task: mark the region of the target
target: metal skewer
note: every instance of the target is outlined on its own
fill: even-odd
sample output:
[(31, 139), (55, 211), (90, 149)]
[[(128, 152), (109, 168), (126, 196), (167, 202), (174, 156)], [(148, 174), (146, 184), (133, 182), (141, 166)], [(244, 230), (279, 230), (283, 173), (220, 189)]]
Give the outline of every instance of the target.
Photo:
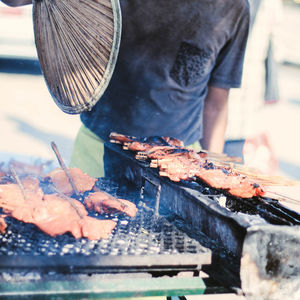
[(98, 189), (99, 191), (104, 194), (110, 199), (120, 203), (120, 204), (122, 208), (123, 209), (129, 208), (128, 207), (128, 205), (124, 203), (119, 199), (116, 197), (115, 197), (108, 193), (103, 190), (102, 191), (99, 187)]
[(55, 143), (56, 142), (51, 142), (51, 146), (56, 155), (56, 156), (61, 167), (65, 173), (70, 183), (75, 194), (75, 195), (79, 197), (80, 195), (76, 186), (74, 183), (73, 179), (72, 179), (68, 169), (63, 161), (61, 156)]
[(277, 196), (281, 198), (281, 200), (286, 201), (292, 203), (300, 204), (300, 200), (296, 199), (286, 195), (276, 192), (266, 190), (266, 194), (268, 195), (273, 194), (275, 196)]
[(84, 218), (84, 216), (80, 211), (79, 209), (74, 202), (75, 201), (71, 198), (67, 196), (58, 190), (56, 187), (52, 186), (51, 185), (51, 189), (55, 192), (62, 198), (68, 201), (70, 204), (75, 210), (79, 216), (80, 218)]
[(10, 169), (13, 177), (17, 183), (19, 187), (20, 188), (23, 195), (25, 202), (27, 199), (27, 198), (25, 190), (23, 185), (20, 180), (18, 175), (17, 174), (14, 167), (11, 165), (10, 164)]

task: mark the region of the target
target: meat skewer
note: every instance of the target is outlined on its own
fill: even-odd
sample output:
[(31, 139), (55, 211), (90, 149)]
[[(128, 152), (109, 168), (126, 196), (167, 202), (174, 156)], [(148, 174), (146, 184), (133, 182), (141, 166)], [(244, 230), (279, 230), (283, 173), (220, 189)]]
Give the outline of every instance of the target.
[(135, 217), (136, 213), (137, 213), (137, 209), (134, 203), (124, 199), (119, 199), (112, 196), (102, 191), (98, 191), (93, 193), (91, 193), (87, 198), (86, 197), (84, 202), (86, 206), (90, 209), (100, 213), (107, 212), (112, 212), (117, 211), (122, 212), (126, 214), (131, 217)]
[(56, 187), (52, 186), (51, 189), (53, 189), (55, 192), (56, 193), (62, 198), (68, 201), (75, 210), (81, 219), (82, 218), (84, 217), (80, 210), (78, 208), (75, 204), (73, 199), (65, 195), (59, 191)]
[[(68, 196), (71, 196), (73, 193), (73, 189), (67, 176), (65, 172), (61, 168), (57, 168), (45, 175), (44, 180), (50, 180), (59, 191)], [(91, 191), (94, 186), (97, 179), (92, 177), (85, 173), (83, 173), (81, 169), (77, 168), (70, 168), (69, 167), (68, 172), (71, 178), (79, 193), (83, 193), (86, 191)]]
[[(30, 223), (35, 225), (42, 231), (51, 236), (55, 236), (70, 232), (76, 238), (85, 237), (89, 239), (94, 239), (107, 238), (116, 225), (116, 222), (109, 220), (101, 220), (88, 216), (88, 212), (82, 203), (74, 199), (72, 203), (68, 201), (63, 197), (57, 194), (43, 194), (40, 188), (36, 190), (33, 189), (29, 190), (23, 183), (27, 198), (26, 202), (22, 195), (20, 189), (17, 184), (4, 184), (0, 186), (0, 205), (4, 210), (5, 216), (9, 216), (26, 223)], [(1, 220), (1, 230), (5, 232), (5, 221)], [(74, 211), (74, 204), (78, 208)]]
[[(224, 191), (233, 196), (244, 198), (251, 198), (257, 196), (264, 196), (265, 192), (261, 185), (246, 176), (241, 174), (230, 167), (225, 167), (220, 164), (223, 158), (228, 163), (239, 160), (234, 158), (229, 158), (224, 154), (216, 154), (203, 151), (197, 152), (183, 147), (183, 144), (174, 139), (163, 137), (147, 137), (136, 140), (127, 140), (121, 134), (121, 139), (115, 132), (112, 139), (117, 139), (130, 150), (137, 152), (136, 159), (151, 159), (150, 167), (158, 167), (160, 176), (167, 176), (170, 180), (175, 181), (188, 180), (186, 181), (201, 180), (211, 187), (217, 189)], [(208, 160), (210, 154), (212, 159)], [(215, 160), (218, 166), (214, 164)]]
[(52, 148), (55, 153), (59, 163), (61, 167), (64, 171), (71, 185), (76, 196), (79, 197), (80, 194), (79, 193), (76, 186), (73, 181), (73, 180), (70, 175), (69, 172), (68, 168), (66, 167), (62, 158), (55, 143), (53, 142), (51, 142), (51, 144)]
[(23, 186), (13, 166), (14, 165), (10, 165), (10, 169), (13, 176), (19, 187), (20, 188), (23, 195), (24, 196), (24, 200), (26, 200), (26, 194)]

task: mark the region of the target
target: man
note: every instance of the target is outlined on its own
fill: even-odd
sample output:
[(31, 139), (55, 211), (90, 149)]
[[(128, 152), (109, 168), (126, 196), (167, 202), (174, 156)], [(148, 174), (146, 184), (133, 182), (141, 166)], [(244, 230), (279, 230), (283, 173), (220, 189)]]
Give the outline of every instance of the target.
[[(201, 140), (201, 147), (213, 152), (222, 152), (227, 121), (228, 96), (230, 88), (240, 87), (244, 53), (249, 27), (249, 8), (247, 0), (172, 0), (167, 1), (155, 0), (140, 1), (136, 0), (120, 0), (122, 15), (122, 37), (118, 59), (110, 84), (102, 97), (91, 111), (82, 113), (81, 118), (83, 124), (76, 139), (70, 166), (76, 166), (96, 177), (103, 176), (103, 142), (108, 140), (111, 131), (136, 136), (171, 136), (182, 140), (186, 146), (192, 145), (198, 147)], [(7, 0), (3, 2), (15, 2)]]
[[(122, 19), (122, 39), (118, 59), (113, 76), (105, 93), (92, 110), (81, 115), (81, 119), (84, 125), (81, 129), (76, 140), (71, 165), (78, 166), (94, 176), (103, 175), (100, 170), (100, 152), (103, 152), (103, 144), (98, 143), (107, 140), (111, 131), (136, 136), (171, 136), (182, 140), (186, 146), (199, 144), (200, 139), (202, 148), (215, 152), (222, 152), (227, 119), (228, 96), (229, 90), (240, 86), (243, 60), (249, 25), (249, 9), (248, 2), (244, 0), (203, 0), (171, 1), (149, 0), (141, 2), (137, 0), (121, 0)], [(98, 151), (91, 151), (92, 147)]]

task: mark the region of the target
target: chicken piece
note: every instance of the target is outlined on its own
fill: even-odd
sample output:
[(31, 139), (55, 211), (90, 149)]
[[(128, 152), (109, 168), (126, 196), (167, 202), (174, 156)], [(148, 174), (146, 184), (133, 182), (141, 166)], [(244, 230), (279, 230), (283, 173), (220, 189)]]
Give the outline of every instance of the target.
[(139, 138), (131, 136), (124, 135), (113, 132), (110, 135), (110, 141), (113, 142), (122, 144), (127, 146), (128, 149), (132, 151), (150, 151), (155, 147), (159, 146), (160, 147), (176, 147), (176, 148), (184, 146), (183, 142), (175, 138), (171, 137), (159, 136), (141, 137)]
[(13, 208), (14, 207), (19, 207), (24, 205), (29, 202), (37, 203), (41, 201), (44, 195), (42, 190), (38, 184), (37, 179), (32, 179), (27, 178), (21, 181), (24, 189), (25, 197), (19, 185), (15, 184), (0, 184), (0, 207), (1, 203)]
[[(97, 179), (90, 176), (82, 171), (81, 169), (77, 168), (70, 168), (69, 171), (71, 177), (79, 193), (84, 193), (82, 192), (88, 191), (92, 189)], [(63, 169), (59, 168), (57, 168), (52, 171), (46, 175), (46, 178), (50, 178), (56, 188), (61, 192), (66, 195), (71, 196), (74, 192), (71, 184), (70, 183), (68, 178)]]
[(82, 236), (87, 238), (91, 240), (107, 239), (112, 232), (114, 228), (115, 228), (117, 224), (115, 221), (111, 220), (101, 220), (87, 216), (86, 217), (80, 220), (81, 229), (82, 233)]
[(40, 182), (38, 178), (31, 176), (27, 176), (21, 179), (21, 181), (22, 185), (25, 190), (26, 191), (30, 191), (39, 193), (43, 191), (42, 190), (40, 187)]
[(212, 162), (206, 161), (195, 151), (190, 150), (188, 151), (177, 151), (173, 153), (169, 153), (157, 160), (157, 165), (160, 169), (159, 174), (162, 176), (167, 176), (171, 180), (177, 182), (181, 180), (190, 180), (195, 176), (199, 178), (208, 185), (213, 188), (225, 191), (233, 196), (244, 198), (251, 198), (255, 196), (264, 196), (264, 191), (260, 186), (254, 182), (236, 172), (234, 172), (229, 168), (216, 167)]
[(108, 238), (109, 235), (116, 226), (116, 222), (109, 220), (100, 220), (88, 216), (88, 213), (83, 204), (76, 200), (73, 201), (80, 213), (80, 216), (69, 202), (55, 194), (50, 195), (45, 195), (44, 200), (42, 205), (34, 209), (32, 215), (33, 219), (32, 223), (36, 225), (40, 229), (51, 236), (57, 236), (69, 232), (76, 238), (86, 237), (93, 240), (103, 238)]
[(263, 196), (264, 192), (262, 188), (257, 184), (249, 179), (245, 176), (242, 176), (235, 172), (229, 172), (220, 168), (212, 169), (200, 168), (196, 175), (198, 177), (207, 184), (213, 188), (223, 190), (229, 193), (230, 195), (243, 198), (251, 198), (255, 196)]
[(186, 152), (172, 153), (165, 156), (161, 159), (157, 159), (157, 165), (160, 170), (160, 175), (169, 177), (172, 181), (191, 180), (195, 175), (200, 166), (203, 162), (201, 158), (197, 154), (196, 152), (188, 151)]
[(137, 209), (135, 204), (127, 200), (121, 199), (116, 198), (108, 194), (101, 191), (97, 191), (93, 193), (91, 193), (87, 198), (86, 197), (84, 202), (88, 209), (101, 213), (106, 212), (113, 212), (117, 211), (122, 212), (126, 214), (131, 217), (135, 217), (136, 214), (138, 210)]
[(43, 195), (44, 195), (42, 190), (39, 186), (39, 181), (35, 178), (27, 177), (22, 180), (24, 194), (18, 184), (4, 184), (0, 185), (0, 207), (2, 207), (4, 212), (13, 217), (19, 220), (26, 222), (32, 222), (32, 208), (39, 206), (42, 202)]
[[(32, 207), (32, 220), (27, 222), (35, 224), (39, 228), (44, 232), (52, 236), (60, 235), (69, 232), (76, 238), (82, 237), (80, 223), (79, 225), (80, 216), (71, 204), (66, 200), (60, 197), (56, 194), (48, 194), (50, 195), (45, 195), (39, 206), (35, 207)], [(74, 199), (73, 202), (76, 206), (82, 216), (86, 216), (88, 214), (84, 206), (78, 201)]]
[[(0, 185), (0, 205), (7, 215), (25, 223), (30, 223), (35, 225), (41, 230), (51, 236), (55, 236), (70, 232), (76, 238), (84, 237), (91, 239), (107, 238), (117, 223), (110, 220), (99, 220), (88, 216), (88, 212), (82, 203), (72, 198), (72, 203), (56, 194), (44, 195), (39, 185), (39, 180), (34, 177), (27, 176), (21, 180), (23, 191), (18, 184), (4, 184)], [(0, 232), (5, 232), (6, 226), (4, 218), (0, 215)]]

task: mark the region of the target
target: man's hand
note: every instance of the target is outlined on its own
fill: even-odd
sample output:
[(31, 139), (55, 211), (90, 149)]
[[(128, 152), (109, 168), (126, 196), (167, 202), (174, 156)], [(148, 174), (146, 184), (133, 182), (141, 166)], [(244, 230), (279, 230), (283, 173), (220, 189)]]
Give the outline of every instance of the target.
[(213, 87), (209, 87), (208, 93), (204, 104), (203, 127), (203, 138), (201, 142), (201, 146), (206, 150), (212, 152), (219, 153), (223, 152), (224, 144), (225, 133), (227, 124), (228, 106), (228, 100), (229, 90)]
[(4, 3), (9, 6), (14, 7), (21, 6), (29, 4), (32, 4), (32, 0), (0, 0)]

